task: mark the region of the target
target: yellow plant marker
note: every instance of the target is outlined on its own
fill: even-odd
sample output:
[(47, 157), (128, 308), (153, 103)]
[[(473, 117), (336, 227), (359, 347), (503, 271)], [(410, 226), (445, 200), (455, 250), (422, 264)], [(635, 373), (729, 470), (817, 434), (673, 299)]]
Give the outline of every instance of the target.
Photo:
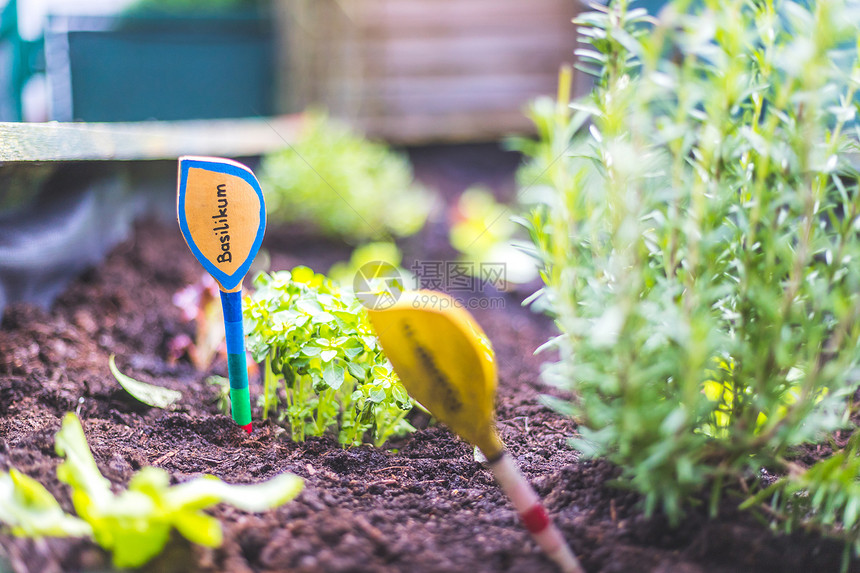
[(553, 525), (538, 497), (503, 446), (495, 428), (494, 400), (497, 378), (495, 358), (489, 340), (473, 318), (448, 295), (431, 291), (406, 291), (393, 305), (383, 309), (368, 308), (369, 316), (383, 349), (408, 392), (437, 418), (466, 440), (480, 448), (487, 458), (490, 469), (518, 512), (524, 525), (542, 549), (567, 573), (583, 573), (582, 568), (558, 529)]

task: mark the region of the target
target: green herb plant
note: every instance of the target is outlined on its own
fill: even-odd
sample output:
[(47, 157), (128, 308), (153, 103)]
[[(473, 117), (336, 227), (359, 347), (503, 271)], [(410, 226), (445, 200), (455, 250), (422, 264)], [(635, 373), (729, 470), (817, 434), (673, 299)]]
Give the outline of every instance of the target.
[(433, 204), (433, 196), (414, 181), (411, 166), (407, 158), (390, 150), (386, 145), (367, 140), (345, 125), (328, 118), (325, 113), (310, 111), (305, 114), (303, 131), (294, 145), (264, 157), (260, 174), (261, 184), (265, 193), (269, 219), (272, 223), (309, 222), (325, 234), (357, 243), (369, 240), (381, 240), (391, 236), (408, 236), (421, 229)]
[(68, 413), (56, 438), (55, 446), (58, 454), (66, 458), (57, 468), (58, 480), (72, 487), (72, 501), (79, 517), (66, 514), (52, 495), (39, 483), (14, 469), (0, 473), (0, 521), (11, 529), (13, 535), (27, 537), (92, 537), (101, 547), (112, 552), (113, 563), (116, 568), (140, 567), (158, 555), (168, 542), (173, 527), (191, 542), (210, 547), (219, 547), (223, 539), (220, 521), (202, 511), (224, 501), (243, 511), (260, 512), (279, 506), (294, 498), (303, 489), (303, 480), (293, 475), (284, 473), (264, 482), (248, 485), (230, 485), (209, 474), (172, 487), (168, 473), (156, 467), (144, 467), (132, 477), (126, 489), (117, 494), (112, 491), (111, 484), (99, 471), (87, 442), (81, 423), (73, 413)]
[[(542, 264), (543, 289), (537, 295), (555, 316), (562, 334), (548, 344), (560, 348), (562, 360), (547, 371), (549, 381), (574, 391), (573, 401), (552, 403), (578, 420), (580, 436), (573, 444), (585, 454), (606, 456), (623, 468), (622, 482), (643, 494), (647, 513), (660, 509), (676, 521), (690, 501), (708, 488), (713, 513), (727, 488), (747, 499), (744, 503), (788, 530), (802, 525), (844, 538), (860, 552), (860, 466), (856, 436), (833, 456), (806, 469), (791, 460), (792, 447), (821, 440), (840, 427), (854, 429), (851, 398), (857, 386), (860, 331), (860, 192), (855, 161), (858, 146), (855, 94), (860, 78), (857, 56), (858, 5), (824, 0), (805, 6), (789, 2), (708, 1), (670, 3), (656, 20), (622, 0), (585, 12), (576, 20), (580, 33), (579, 68), (595, 77), (593, 92), (569, 106), (565, 96), (554, 105), (545, 100), (531, 108), (541, 139), (530, 148), (529, 179), (551, 192), (524, 220)], [(785, 476), (766, 488), (755, 479), (762, 468)]]
[(271, 274), (261, 273), (254, 279), (255, 293), (246, 302), (244, 309), (248, 346), (255, 360), (264, 364), (263, 419), (276, 412), (280, 421), (286, 421), (294, 441), (302, 441), (308, 436), (320, 436), (330, 428), (337, 431), (339, 442), (345, 446), (362, 444), (367, 431), (372, 434), (374, 444), (380, 447), (390, 436), (413, 430), (405, 418), (412, 406), (411, 400), (383, 354), (365, 311), (351, 291), (341, 289), (330, 280), (306, 267), (298, 267), (290, 271), (282, 271)]
[(206, 380), (207, 385), (212, 387), (216, 390), (216, 395), (212, 402), (216, 404), (219, 411), (226, 416), (230, 416), (231, 412), (230, 391), (229, 379), (221, 376), (209, 376)]

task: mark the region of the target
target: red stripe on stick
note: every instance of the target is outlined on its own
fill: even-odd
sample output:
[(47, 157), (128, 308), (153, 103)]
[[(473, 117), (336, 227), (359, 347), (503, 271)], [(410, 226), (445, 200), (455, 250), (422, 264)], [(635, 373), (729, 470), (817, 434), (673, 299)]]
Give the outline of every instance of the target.
[(547, 513), (544, 507), (537, 503), (525, 512), (520, 514), (520, 517), (524, 525), (529, 532), (533, 534), (539, 533), (549, 526), (550, 521)]

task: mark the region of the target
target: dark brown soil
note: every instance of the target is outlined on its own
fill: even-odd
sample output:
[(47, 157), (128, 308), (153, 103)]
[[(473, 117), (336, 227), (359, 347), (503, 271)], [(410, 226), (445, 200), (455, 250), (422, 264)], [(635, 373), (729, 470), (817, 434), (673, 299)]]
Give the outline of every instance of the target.
[[(289, 470), (307, 480), (300, 498), (266, 514), (250, 514), (220, 505), (214, 512), (224, 525), (226, 542), (217, 550), (192, 547), (177, 535), (163, 555), (147, 567), (153, 571), (285, 571), (538, 572), (555, 570), (529, 538), (489, 471), (473, 459), (473, 450), (443, 427), (420, 424), (424, 428), (381, 449), (366, 446), (344, 450), (330, 436), (293, 444), (284, 430), (270, 423), (258, 424), (249, 438), (216, 408), (214, 390), (186, 359), (170, 367), (166, 361), (168, 340), (181, 333), (193, 335), (193, 325), (184, 323), (170, 299), (176, 290), (199, 278), (201, 272), (173, 225), (139, 224), (133, 238), (113, 251), (105, 263), (76, 281), (49, 312), (18, 304), (7, 309), (0, 330), (0, 467), (14, 466), (41, 482), (72, 512), (68, 488), (57, 481), (54, 436), (66, 411), (78, 411), (100, 469), (115, 485), (125, 484), (136, 470), (148, 464), (166, 469), (177, 483), (208, 472), (233, 483), (252, 482)], [(736, 510), (734, 500), (725, 499), (719, 519), (708, 520), (703, 511), (693, 510), (679, 528), (670, 528), (663, 518), (644, 518), (637, 496), (609, 485), (617, 470), (605, 462), (582, 461), (566, 444), (576, 426), (540, 403), (540, 359), (531, 353), (553, 333), (550, 322), (521, 308), (518, 297), (507, 295), (504, 310), (473, 312), (493, 341), (499, 359), (498, 424), (502, 437), (588, 571), (734, 572), (743, 571), (837, 571), (843, 550), (839, 544), (806, 535), (776, 536), (751, 516)], [(111, 567), (109, 557), (90, 541), (60, 540), (29, 541), (0, 534), (1, 559), (18, 571), (101, 570)], [(304, 263), (323, 271), (350, 252), (343, 247), (276, 230), (266, 240), (276, 269)], [(133, 377), (183, 391), (181, 410), (169, 413), (139, 405), (119, 388), (107, 368), (109, 354), (116, 353), (119, 367)], [(217, 361), (212, 372), (225, 375), (226, 365)], [(260, 395), (259, 381), (253, 380), (251, 392)]]

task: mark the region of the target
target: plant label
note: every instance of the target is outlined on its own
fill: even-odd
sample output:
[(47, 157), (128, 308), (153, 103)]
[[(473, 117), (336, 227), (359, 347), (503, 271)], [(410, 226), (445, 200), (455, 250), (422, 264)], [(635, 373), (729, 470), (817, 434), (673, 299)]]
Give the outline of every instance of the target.
[(242, 281), (262, 243), (266, 222), (264, 198), (259, 183), (251, 170), (242, 164), (223, 158), (186, 156), (180, 157), (177, 200), (177, 216), (182, 234), (193, 254), (218, 283), (223, 291), (228, 292), (240, 290)]
[(408, 392), (440, 420), (469, 442), (476, 445), (491, 459), (503, 450), (494, 428), (494, 403), (497, 374), (494, 354), (488, 338), (469, 313), (459, 306), (453, 298), (442, 293), (430, 291), (407, 291), (391, 306), (384, 309), (368, 309), (368, 313), (381, 345)]
[(479, 447), (487, 458), (490, 469), (519, 514), (524, 526), (547, 555), (556, 562), (563, 573), (585, 573), (559, 530), (551, 521), (538, 496), (504, 448), (495, 429), (494, 416), (494, 401), (497, 378), (495, 357), (488, 338), (469, 313), (447, 294), (431, 291), (407, 291), (391, 306), (383, 308), (368, 308), (368, 314), (384, 351), (408, 392), (442, 422), (467, 441)]

